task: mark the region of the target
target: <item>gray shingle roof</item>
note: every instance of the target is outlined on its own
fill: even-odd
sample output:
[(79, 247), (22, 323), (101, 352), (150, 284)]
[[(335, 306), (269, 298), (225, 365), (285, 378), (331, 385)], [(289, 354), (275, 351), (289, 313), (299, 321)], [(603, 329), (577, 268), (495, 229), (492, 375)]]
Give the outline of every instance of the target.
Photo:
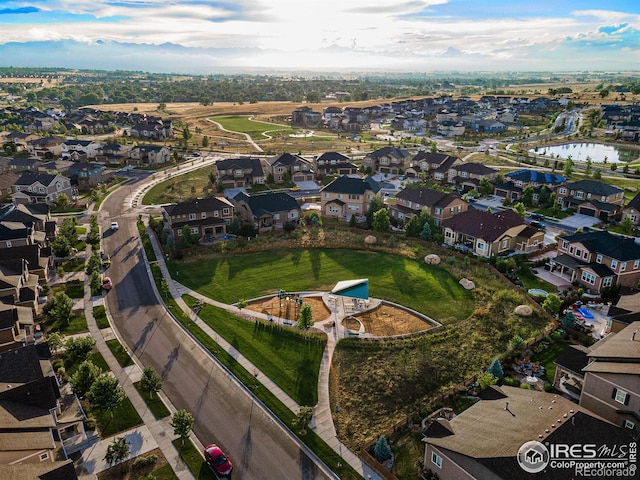
[(580, 190), (589, 193), (602, 196), (603, 195), (607, 196), (625, 191), (619, 188), (596, 180), (585, 179), (574, 182), (570, 182), (566, 184), (567, 188), (571, 190)]
[(356, 178), (343, 175), (321, 189), (321, 192), (352, 194), (364, 194), (368, 189), (376, 193), (380, 191), (380, 185), (370, 177), (363, 178)]
[(626, 261), (640, 259), (640, 245), (636, 243), (634, 238), (628, 238), (621, 236), (612, 234), (606, 231), (595, 231), (591, 232), (582, 232), (571, 235), (564, 236), (560, 238), (571, 243), (578, 242), (585, 246), (591, 253), (598, 253), (617, 260)]

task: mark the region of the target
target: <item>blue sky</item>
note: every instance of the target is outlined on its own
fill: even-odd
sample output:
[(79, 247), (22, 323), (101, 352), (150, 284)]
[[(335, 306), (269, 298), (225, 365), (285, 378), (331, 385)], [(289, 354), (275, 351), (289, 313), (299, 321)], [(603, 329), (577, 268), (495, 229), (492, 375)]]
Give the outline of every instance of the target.
[(421, 71), (575, 71), (579, 70), (640, 71), (640, 2), (636, 0), (583, 1), (579, 0), (500, 0), (240, 0), (218, 1), (194, 0), (54, 0), (32, 1), (0, 0), (0, 66), (52, 66), (76, 68), (120, 69), (203, 74), (216, 73), (224, 69), (258, 69)]

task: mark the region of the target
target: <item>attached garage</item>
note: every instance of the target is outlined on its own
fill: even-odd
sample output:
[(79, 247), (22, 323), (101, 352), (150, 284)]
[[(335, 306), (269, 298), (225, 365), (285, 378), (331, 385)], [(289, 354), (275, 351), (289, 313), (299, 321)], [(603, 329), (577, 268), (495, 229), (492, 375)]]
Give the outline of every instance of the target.
[(577, 213), (590, 216), (596, 217), (597, 213), (596, 209), (587, 207), (579, 207)]

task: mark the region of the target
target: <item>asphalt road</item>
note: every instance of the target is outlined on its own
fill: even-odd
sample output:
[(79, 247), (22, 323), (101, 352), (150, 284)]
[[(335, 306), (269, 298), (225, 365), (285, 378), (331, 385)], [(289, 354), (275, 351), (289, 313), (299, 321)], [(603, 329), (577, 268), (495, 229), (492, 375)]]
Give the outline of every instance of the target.
[[(138, 239), (135, 222), (138, 213), (123, 204), (130, 191), (127, 186), (112, 193), (105, 201), (99, 215), (99, 221), (104, 233), (103, 248), (111, 257), (112, 262), (109, 273), (115, 286), (106, 296), (109, 311), (122, 338), (144, 366), (151, 366), (163, 376), (163, 391), (177, 409), (186, 409), (195, 416), (194, 433), (203, 444), (218, 443), (228, 454), (234, 465), (231, 479), (301, 479), (308, 480), (328, 478), (289, 435), (240, 387), (176, 325), (156, 299), (144, 263), (142, 246)], [(111, 221), (119, 221), (120, 229), (112, 232), (108, 228)]]

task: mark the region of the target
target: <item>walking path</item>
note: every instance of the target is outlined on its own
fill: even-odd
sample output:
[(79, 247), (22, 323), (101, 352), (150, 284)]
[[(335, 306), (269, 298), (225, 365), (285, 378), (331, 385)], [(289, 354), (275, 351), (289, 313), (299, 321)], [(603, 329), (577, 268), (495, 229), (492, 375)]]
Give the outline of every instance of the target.
[[(311, 424), (314, 431), (355, 470), (366, 479), (379, 480), (379, 476), (364, 462), (347, 447), (338, 440), (333, 422), (329, 397), (329, 375), (333, 353), (340, 331), (344, 334), (344, 330), (336, 320), (334, 327), (328, 328), (324, 325), (332, 318), (342, 319), (345, 314), (343, 302), (335, 301), (330, 318), (315, 323), (315, 327), (326, 332), (328, 339), (320, 366), (318, 382), (318, 403), (314, 409), (314, 415)], [(190, 314), (194, 319), (194, 323), (200, 328), (249, 372), (258, 373), (259, 369), (242, 355), (230, 344), (202, 320), (189, 308), (181, 297), (185, 293), (205, 303), (219, 307), (236, 314), (241, 314), (240, 310), (235, 306), (222, 303), (209, 298), (189, 289), (171, 278), (160, 247), (154, 234), (149, 231), (149, 235), (157, 259), (157, 263), (168, 283), (170, 293), (182, 310)], [(259, 375), (259, 381), (295, 414), (300, 406), (274, 382), (264, 375)], [(251, 311), (249, 316), (266, 320), (271, 318), (267, 315), (259, 312)]]

